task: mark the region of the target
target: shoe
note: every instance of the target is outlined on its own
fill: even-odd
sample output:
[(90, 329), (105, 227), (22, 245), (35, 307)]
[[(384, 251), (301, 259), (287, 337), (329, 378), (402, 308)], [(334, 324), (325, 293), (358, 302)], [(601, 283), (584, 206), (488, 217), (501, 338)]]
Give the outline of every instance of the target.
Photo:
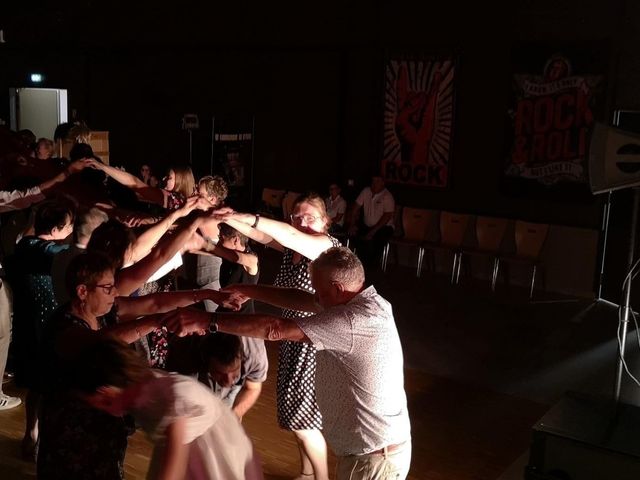
[(21, 399), (18, 397), (12, 397), (5, 394), (0, 394), (0, 410), (6, 410), (14, 408), (18, 406), (22, 403)]

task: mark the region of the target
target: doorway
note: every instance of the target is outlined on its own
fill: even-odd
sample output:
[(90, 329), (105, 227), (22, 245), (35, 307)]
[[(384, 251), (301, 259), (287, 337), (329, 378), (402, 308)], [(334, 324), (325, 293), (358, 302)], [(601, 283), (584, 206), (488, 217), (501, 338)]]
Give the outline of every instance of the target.
[(26, 129), (31, 130), (37, 138), (53, 138), (56, 127), (60, 124), (68, 121), (67, 89), (35, 88), (10, 88), (10, 121), (11, 129), (15, 131)]

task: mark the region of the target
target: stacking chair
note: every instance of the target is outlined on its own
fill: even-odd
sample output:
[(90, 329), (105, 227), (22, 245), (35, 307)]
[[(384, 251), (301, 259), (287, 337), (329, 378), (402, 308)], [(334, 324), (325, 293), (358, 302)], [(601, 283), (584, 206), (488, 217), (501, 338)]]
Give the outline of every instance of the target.
[(528, 264), (532, 266), (532, 274), (529, 295), (529, 299), (533, 298), (533, 294), (535, 285), (537, 271), (540, 264), (540, 255), (549, 231), (549, 224), (544, 224), (530, 223), (522, 221), (516, 221), (515, 226), (515, 235), (516, 253), (512, 255), (500, 255), (495, 274), (497, 279), (500, 260), (511, 262), (516, 262)]
[(501, 218), (478, 216), (476, 220), (475, 232), (476, 232), (477, 247), (473, 248), (466, 248), (462, 250), (462, 255), (478, 255), (493, 257), (493, 266), (491, 282), (491, 289), (495, 292), (498, 270), (500, 248), (507, 228), (508, 220)]
[(416, 273), (417, 278), (421, 276), (423, 262), (425, 250), (424, 246), (432, 220), (434, 212), (430, 210), (420, 209), (408, 207), (403, 207), (401, 217), (403, 236), (396, 238), (392, 238), (384, 247), (382, 258), (382, 270), (386, 271), (389, 252), (391, 245), (403, 245), (414, 246), (418, 248), (418, 253)]
[(462, 246), (470, 216), (468, 215), (442, 211), (440, 217), (440, 242), (436, 243), (430, 242), (425, 244), (425, 248), (432, 250), (441, 250), (453, 252), (453, 260), (451, 276), (451, 283), (454, 284), (459, 280), (460, 271)]
[(266, 216), (273, 218), (279, 217), (282, 213), (282, 203), (286, 191), (267, 188), (264, 188), (262, 194), (262, 204), (260, 209), (260, 213)]
[(282, 207), (283, 217), (286, 223), (290, 221), (290, 216), (293, 210), (293, 206), (296, 200), (301, 194), (297, 192), (288, 191), (284, 197), (282, 203)]

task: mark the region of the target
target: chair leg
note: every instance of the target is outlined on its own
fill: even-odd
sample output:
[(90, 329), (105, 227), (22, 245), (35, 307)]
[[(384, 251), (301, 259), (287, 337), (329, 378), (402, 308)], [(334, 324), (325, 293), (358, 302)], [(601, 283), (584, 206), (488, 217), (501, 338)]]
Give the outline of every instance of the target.
[(417, 267), (416, 276), (420, 278), (422, 270), (423, 265), (424, 255), (425, 251), (423, 247), (418, 247), (418, 254)]
[(456, 284), (459, 284), (460, 273), (461, 271), (461, 266), (463, 259), (463, 257), (462, 252), (459, 252), (458, 255), (459, 260), (458, 261), (458, 265), (456, 275)]
[(529, 299), (531, 300), (533, 297), (535, 282), (537, 269), (537, 265), (534, 264), (533, 269), (531, 281), (530, 292)]
[(497, 280), (499, 269), (500, 261), (499, 257), (495, 257), (494, 259), (493, 272), (492, 274), (491, 289), (494, 293), (495, 292)]
[(455, 284), (456, 272), (458, 261), (458, 256), (456, 252), (454, 252), (453, 262), (451, 276), (451, 284), (453, 285)]
[(387, 263), (389, 250), (390, 249), (390, 245), (388, 242), (383, 249), (382, 258), (381, 269), (382, 267), (383, 272), (386, 272)]

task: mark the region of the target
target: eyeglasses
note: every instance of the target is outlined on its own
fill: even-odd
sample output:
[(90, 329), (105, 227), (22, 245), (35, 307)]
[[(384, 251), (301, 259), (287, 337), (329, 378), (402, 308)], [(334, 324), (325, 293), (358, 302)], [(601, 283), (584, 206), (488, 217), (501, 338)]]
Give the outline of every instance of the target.
[(321, 217), (308, 214), (299, 215), (295, 215), (291, 214), (290, 218), (292, 222), (300, 222), (304, 220), (306, 224), (310, 224), (321, 218)]
[(114, 284), (98, 284), (94, 286), (102, 288), (105, 294), (110, 295), (116, 287)]

